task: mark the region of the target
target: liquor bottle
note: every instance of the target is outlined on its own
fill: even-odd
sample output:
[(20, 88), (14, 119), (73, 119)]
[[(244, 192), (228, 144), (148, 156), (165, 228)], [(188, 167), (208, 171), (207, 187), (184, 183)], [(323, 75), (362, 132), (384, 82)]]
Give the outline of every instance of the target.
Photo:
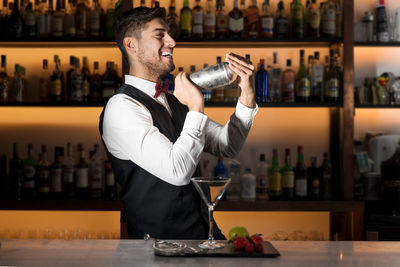
[(0, 40), (8, 40), (8, 0), (3, 0), (3, 3), (2, 8), (0, 11)]
[(245, 13), (244, 24), (244, 33), (246, 38), (256, 38), (259, 36), (260, 28), (260, 24), (259, 11), (257, 5), (257, 0), (251, 0), (251, 4), (247, 9)]
[(75, 69), (75, 58), (74, 56), (70, 56), (69, 61), (70, 68), (69, 69), (66, 73), (66, 89), (65, 96), (66, 94), (65, 102), (69, 102), (70, 101), (71, 91), (71, 76)]
[(281, 0), (278, 4), (277, 13), (275, 19), (275, 34), (276, 38), (287, 38), (289, 35), (289, 21), (287, 15), (285, 14), (284, 7), (284, 2)]
[(282, 178), (279, 166), (279, 158), (278, 151), (277, 149), (273, 149), (272, 165), (269, 171), (270, 191), (269, 196), (271, 200), (278, 200), (281, 198), (282, 190)]
[(26, 8), (24, 18), (23, 29), (24, 37), (31, 39), (36, 37), (36, 20), (34, 12), (32, 9), (32, 2), (29, 2), (28, 5), (27, 10)]
[(102, 86), (101, 88), (102, 82), (102, 78), (100, 74), (99, 73), (99, 62), (95, 61), (94, 64), (94, 69), (93, 73), (90, 77), (90, 97), (89, 101), (92, 103), (101, 103), (102, 93)]
[(316, 156), (312, 156), (311, 159), (311, 166), (307, 168), (307, 182), (308, 186), (307, 190), (308, 194), (308, 198), (311, 200), (320, 200), (321, 196), (321, 188), (320, 190), (321, 184), (321, 180), (319, 172), (317, 166), (317, 160)]
[(81, 72), (82, 74), (82, 94), (83, 102), (87, 102), (89, 101), (90, 89), (90, 77), (91, 77), (88, 64), (88, 60), (86, 56), (84, 56), (83, 59), (83, 64)]
[(51, 82), (50, 83), (50, 98), (51, 102), (55, 102), (59, 103), (63, 101), (63, 74), (61, 70), (60, 69), (60, 61), (58, 55), (55, 55), (54, 58), (55, 67), (53, 72), (51, 76), (50, 77)]
[(75, 103), (79, 103), (83, 102), (83, 76), (80, 67), (80, 62), (79, 58), (75, 58), (74, 63), (75, 63), (75, 67), (74, 71), (71, 75), (71, 82), (70, 97), (70, 101)]
[(193, 22), (192, 37), (195, 38), (203, 38), (203, 27), (204, 21), (203, 23), (204, 16), (203, 9), (200, 4), (200, 0), (196, 0), (196, 5), (193, 9)]
[(41, 153), (39, 155), (39, 159), (37, 171), (38, 175), (37, 188), (38, 194), (38, 198), (43, 200), (46, 199), (50, 199), (50, 163), (47, 159), (47, 149), (46, 145), (42, 145), (41, 149)]
[(259, 103), (266, 103), (267, 101), (269, 76), (267, 71), (265, 70), (264, 63), (264, 59), (260, 59), (259, 69), (257, 70), (256, 75), (256, 84), (255, 82), (256, 90), (256, 101)]
[(36, 186), (35, 186), (37, 171), (37, 160), (34, 158), (33, 153), (33, 146), (32, 144), (28, 144), (28, 151), (27, 156), (24, 161), (23, 164), (23, 170), (24, 176), (23, 181), (22, 198), (25, 199), (34, 199), (37, 197)]
[(105, 163), (105, 174), (106, 182), (104, 195), (104, 199), (107, 200), (117, 200), (118, 196), (117, 195), (117, 187), (115, 181), (115, 176), (110, 163), (109, 160), (106, 160)]
[(385, 2), (385, 0), (377, 0), (376, 3), (376, 10), (375, 8), (376, 16), (376, 29), (377, 41), (382, 42), (387, 42), (390, 40), (389, 35), (387, 16)]
[(89, 164), (89, 198), (92, 199), (102, 199), (103, 192), (104, 174), (104, 163), (99, 154), (99, 145), (95, 143), (94, 148), (94, 153)]
[(330, 49), (330, 64), (328, 73), (326, 74), (324, 90), (325, 94), (324, 93), (324, 98), (325, 102), (337, 102), (339, 98), (339, 93), (340, 79), (339, 74), (336, 67), (334, 55), (334, 51)]
[(213, 173), (214, 177), (227, 177), (227, 169), (224, 164), (223, 161), (223, 157), (218, 157), (218, 161), (214, 169)]
[(56, 9), (53, 13), (53, 15), (51, 21), (51, 33), (52, 37), (54, 37), (59, 38), (64, 36), (64, 24), (63, 26), (65, 13), (61, 8), (61, 0), (56, 0)]
[(306, 69), (304, 56), (305, 52), (304, 50), (300, 50), (300, 62), (298, 71), (296, 75), (296, 102), (308, 102), (310, 97), (310, 80)]
[(8, 101), (9, 94), (10, 88), (10, 82), (9, 78), (7, 74), (6, 63), (6, 55), (1, 55), (0, 77), (0, 102), (4, 102)]
[(308, 7), (306, 13), (306, 29), (307, 37), (314, 38), (319, 38), (320, 36), (320, 32), (321, 16), (319, 8), (317, 4), (316, 5), (316, 0), (312, 0), (311, 4)]
[(18, 39), (22, 38), (23, 30), (23, 23), (21, 15), (19, 9), (19, 0), (14, 0), (13, 8), (11, 13), (8, 19), (8, 28), (9, 26), (8, 33), (8, 37), (11, 39)]
[(311, 68), (311, 101), (316, 102), (323, 102), (324, 82), (324, 66), (320, 61), (320, 53), (315, 51), (314, 56), (314, 61)]
[(72, 147), (71, 143), (67, 143), (66, 152), (66, 156), (63, 163), (62, 172), (62, 187), (63, 199), (73, 199), (74, 197), (74, 183), (75, 167), (75, 163), (72, 152)]
[(229, 25), (228, 17), (225, 13), (224, 8), (224, 0), (217, 0), (216, 23), (216, 36), (219, 38), (224, 39), (228, 38), (229, 31), (228, 30), (228, 23)]
[(14, 102), (22, 102), (26, 99), (24, 99), (25, 95), (25, 86), (24, 75), (24, 71), (23, 67), (18, 64), (15, 64), (15, 70), (11, 89), (11, 101)]
[(232, 38), (238, 39), (242, 37), (243, 35), (243, 14), (241, 10), (239, 10), (238, 5), (238, 0), (234, 0), (234, 5), (233, 9), (229, 13), (229, 19), (228, 23), (229, 35)]
[(183, 7), (181, 10), (180, 17), (180, 33), (181, 38), (189, 38), (191, 37), (192, 29), (192, 12), (190, 8), (189, 7), (189, 0), (184, 0)]
[(80, 158), (78, 163), (76, 166), (75, 187), (75, 198), (78, 199), (87, 199), (88, 197), (88, 188), (89, 178), (88, 164), (86, 160), (85, 159), (85, 151), (83, 147), (84, 146), (80, 144), (79, 143), (78, 148), (80, 154)]
[(291, 60), (289, 59), (288, 58), (286, 66), (287, 68), (283, 71), (282, 76), (282, 98), (283, 102), (288, 103), (290, 103), (295, 101), (295, 73), (291, 67)]
[(241, 175), (240, 164), (241, 163), (236, 160), (231, 160), (229, 163), (229, 171), (228, 176), (231, 180), (226, 192), (227, 198), (227, 200), (231, 201), (235, 201), (240, 199), (241, 195)]
[(265, 154), (260, 154), (260, 159), (256, 167), (256, 198), (257, 200), (268, 199), (269, 197), (268, 192), (269, 194), (269, 188), (268, 169), (269, 167), (267, 161), (266, 163)]
[(269, 0), (264, 0), (263, 6), (262, 9), (262, 15), (260, 19), (261, 21), (261, 37), (266, 38), (273, 38), (274, 34), (274, 20), (270, 7)]
[[(220, 87), (215, 89), (212, 91), (212, 97), (211, 101), (214, 102), (223, 102), (224, 100), (224, 87)], [(221, 63), (221, 57), (217, 57), (217, 64)]]
[(294, 198), (294, 192), (295, 176), (291, 162), (290, 149), (286, 148), (288, 149), (285, 149), (285, 164), (282, 168), (281, 170), (282, 176), (282, 199), (285, 200), (293, 200)]
[(38, 10), (39, 10), (39, 12), (36, 17), (37, 33), (37, 35), (39, 38), (43, 38), (47, 37), (49, 33), (47, 31), (47, 23), (51, 20), (49, 19), (48, 18), (48, 12), (47, 14), (48, 9), (46, 0), (41, 0)]
[(43, 102), (48, 102), (49, 100), (49, 87), (50, 75), (48, 69), (48, 60), (46, 59), (44, 59), (42, 65), (43, 63), (43, 68), (39, 82), (40, 94), (40, 101)]
[(204, 37), (207, 39), (211, 39), (215, 38), (216, 26), (216, 20), (215, 11), (212, 4), (212, 0), (207, 0), (206, 9), (206, 11), (204, 15)]
[(295, 170), (295, 198), (298, 200), (305, 200), (307, 197), (307, 173), (304, 161), (303, 151), (303, 147), (302, 146), (298, 146), (298, 153), (297, 164)]
[(62, 158), (64, 155), (64, 148), (62, 147), (55, 147), (54, 154), (54, 161), (52, 165), (50, 167), (50, 195), (51, 199), (62, 199), (62, 182), (63, 176), (62, 178), (63, 170)]
[(167, 15), (166, 21), (169, 27), (171, 37), (175, 39), (176, 40), (180, 35), (180, 26), (178, 22), (178, 16), (176, 13), (175, 0), (171, 0), (168, 16)]
[(88, 28), (89, 9), (87, 4), (87, 0), (79, 0), (76, 8), (75, 19), (76, 37), (81, 38), (86, 38), (88, 34)]
[(71, 38), (75, 37), (76, 33), (75, 22), (75, 0), (68, 0), (68, 4), (66, 9), (66, 13), (64, 17), (64, 24), (63, 22), (64, 28), (64, 33), (65, 37), (70, 38)]
[(332, 186), (333, 188), (332, 181), (332, 166), (329, 160), (328, 156), (328, 152), (324, 152), (323, 157), (323, 162), (321, 166), (320, 165), (320, 170), (322, 181), (322, 196), (323, 200), (332, 200)]
[(53, 6), (53, 0), (48, 0), (48, 3), (46, 13), (46, 21), (45, 25), (46, 29), (45, 28), (46, 34), (46, 36), (50, 37), (52, 34), (52, 25), (53, 11), (54, 13)]
[(93, 0), (92, 8), (90, 9), (89, 14), (89, 36), (93, 38), (98, 38), (100, 37), (101, 27), (101, 19), (100, 21), (103, 12), (98, 2), (98, 0)]
[(256, 176), (253, 174), (252, 173), (250, 168), (246, 168), (245, 171), (245, 172), (241, 177), (241, 198), (247, 200), (255, 200), (256, 198)]
[(113, 68), (114, 68), (114, 63), (110, 61), (108, 61), (106, 65), (106, 70), (102, 77), (102, 98), (104, 103), (111, 97), (118, 88), (116, 74)]
[(321, 33), (322, 37), (331, 38), (337, 37), (336, 36), (336, 9), (337, 9), (335, 4), (332, 0), (328, 0), (323, 4), (322, 13), (322, 26)]
[(19, 157), (18, 151), (18, 147), (17, 143), (13, 143), (13, 156), (10, 161), (9, 164), (9, 183), (10, 195), (11, 199), (20, 200), (21, 200), (21, 195), (23, 180), (24, 175), (23, 162)]
[(281, 92), (281, 88), (282, 72), (280, 67), (278, 63), (278, 56), (277, 52), (273, 52), (273, 64), (269, 74), (269, 81), (270, 81), (268, 93), (268, 101), (273, 102), (280, 102), (282, 98)]
[(300, 39), (304, 37), (304, 7), (301, 2), (301, 0), (294, 0), (294, 1), (291, 8), (291, 13), (292, 17), (291, 22), (291, 29), (292, 37)]

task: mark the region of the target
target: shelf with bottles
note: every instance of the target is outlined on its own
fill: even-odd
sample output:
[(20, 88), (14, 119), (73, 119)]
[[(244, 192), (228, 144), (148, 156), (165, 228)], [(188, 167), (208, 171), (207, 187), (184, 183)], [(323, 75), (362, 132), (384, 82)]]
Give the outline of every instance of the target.
[(73, 47), (82, 48), (88, 47), (91, 48), (117, 48), (117, 44), (113, 41), (101, 40), (85, 40), (81, 41), (71, 40), (65, 40), (59, 39), (61, 40), (54, 40), (50, 41), (42, 40), (38, 40), (34, 41), (30, 40), (24, 41), (0, 41), (0, 47), (5, 48), (63, 48), (75, 48)]
[(122, 201), (116, 200), (0, 200), (0, 210), (59, 210), (82, 211), (121, 211), (123, 206)]
[(378, 47), (400, 47), (400, 42), (396, 42), (393, 41), (389, 42), (354, 42), (354, 46), (357, 47)]

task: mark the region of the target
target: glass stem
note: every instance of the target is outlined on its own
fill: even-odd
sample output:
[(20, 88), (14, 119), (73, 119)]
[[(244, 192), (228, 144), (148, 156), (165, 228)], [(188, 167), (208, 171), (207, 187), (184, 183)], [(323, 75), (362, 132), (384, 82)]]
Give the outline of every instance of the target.
[(213, 234), (213, 213), (214, 207), (213, 205), (209, 205), (208, 209), (209, 215), (209, 240), (208, 238), (209, 243), (213, 242), (214, 241)]

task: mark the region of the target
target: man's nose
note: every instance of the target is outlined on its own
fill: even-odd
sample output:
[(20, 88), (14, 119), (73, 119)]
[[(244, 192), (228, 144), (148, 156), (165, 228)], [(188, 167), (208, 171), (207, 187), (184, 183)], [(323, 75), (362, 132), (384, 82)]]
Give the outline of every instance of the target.
[(174, 39), (173, 40), (172, 36), (167, 33), (165, 36), (165, 42), (167, 45), (167, 46), (172, 48), (175, 47), (176, 43)]

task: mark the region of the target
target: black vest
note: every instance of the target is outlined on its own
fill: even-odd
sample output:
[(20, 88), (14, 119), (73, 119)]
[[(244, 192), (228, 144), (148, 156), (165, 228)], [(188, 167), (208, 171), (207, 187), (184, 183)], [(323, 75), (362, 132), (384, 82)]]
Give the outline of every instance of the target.
[[(128, 230), (129, 238), (142, 239), (146, 233), (154, 238), (165, 239), (208, 239), (208, 218), (207, 209), (192, 183), (185, 186), (174, 186), (156, 177), (129, 160), (122, 160), (115, 157), (105, 147), (117, 181), (122, 187), (121, 199), (123, 200)], [(172, 112), (172, 118), (166, 108), (138, 89), (125, 84), (115, 94), (123, 93), (142, 103), (150, 112), (152, 117), (154, 126), (173, 143), (177, 140), (182, 130), (188, 109), (171, 94), (165, 94)], [(100, 118), (99, 129), (102, 137), (102, 131), (104, 108)], [(216, 226), (216, 239), (224, 238)], [(198, 165), (194, 176), (200, 176), (200, 169)]]

